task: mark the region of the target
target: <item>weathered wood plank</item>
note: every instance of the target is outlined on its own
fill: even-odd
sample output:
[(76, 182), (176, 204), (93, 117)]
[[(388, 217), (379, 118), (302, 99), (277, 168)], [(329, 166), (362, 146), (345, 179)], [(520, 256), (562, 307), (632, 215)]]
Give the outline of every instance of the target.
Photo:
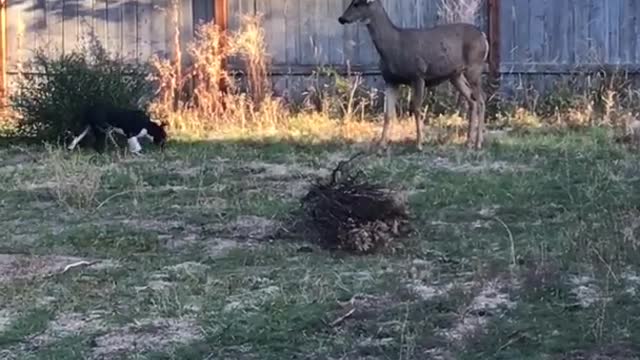
[(621, 63), (629, 63), (635, 61), (635, 54), (637, 43), (637, 36), (635, 31), (637, 15), (635, 5), (638, 1), (630, 0), (624, 0), (622, 5), (620, 8), (620, 13), (619, 15), (622, 20), (619, 36), (619, 55)]
[(152, 5), (152, 0), (138, 0), (137, 9), (137, 36), (136, 40), (137, 46), (136, 55), (140, 62), (148, 61), (152, 53), (151, 44), (151, 17), (153, 12)]
[(545, 60), (545, 31), (544, 16), (545, 2), (538, 0), (530, 0), (529, 3), (528, 15), (529, 19), (529, 36), (528, 40), (531, 62), (540, 62)]
[[(321, 13), (317, 7), (320, 1), (298, 0), (296, 4), (291, 4), (295, 8), (290, 10), (287, 19), (287, 32), (298, 33), (295, 46), (299, 55), (298, 64), (313, 64), (320, 63), (320, 52), (324, 50), (322, 44), (318, 44), (326, 34), (317, 31), (322, 21), (320, 17), (327, 17)], [(298, 29), (291, 29), (288, 27), (297, 25)], [(297, 22), (295, 21), (294, 17), (298, 17)], [(302, 7), (305, 11), (299, 11)], [(293, 13), (293, 19), (291, 16)]]
[(607, 24), (606, 11), (606, 7), (605, 3), (597, 0), (591, 0), (589, 8), (589, 21), (588, 19), (589, 32), (588, 43), (589, 61), (596, 63), (604, 63), (608, 57), (606, 52), (608, 48)]
[(502, 59), (510, 61), (515, 61), (516, 45), (516, 39), (518, 32), (518, 24), (516, 17), (516, 10), (514, 0), (500, 0), (500, 27), (502, 30), (500, 36), (500, 51)]
[(284, 2), (284, 10), (285, 32), (284, 36), (286, 39), (286, 64), (302, 64), (301, 47), (299, 35), (301, 31), (300, 21), (301, 19), (301, 0), (273, 0), (276, 1)]
[(26, 31), (23, 15), (27, 4), (20, 4), (8, 3), (6, 10), (6, 19), (11, 19), (14, 21), (9, 21), (6, 29), (7, 37), (6, 42), (7, 71), (15, 70), (15, 67), (23, 60), (24, 35)]
[(123, 10), (124, 0), (108, 0), (107, 5), (107, 48), (110, 54), (120, 56), (123, 51)]
[(248, 14), (255, 14), (256, 10), (258, 6), (256, 0), (229, 0), (229, 28), (232, 32), (240, 28), (241, 16)]
[[(359, 50), (362, 48), (359, 45), (358, 28), (353, 26), (341, 26), (338, 28), (342, 30), (342, 52), (343, 56), (339, 62), (334, 62), (334, 64), (345, 64), (348, 62), (359, 62)], [(341, 15), (346, 8), (350, 0), (334, 0), (333, 6), (337, 7), (337, 18)]]
[[(64, 23), (63, 18), (63, 3), (59, 1), (51, 2), (53, 1), (46, 1), (47, 30), (48, 34), (49, 50), (48, 52), (50, 56), (58, 56), (62, 54), (64, 50), (63, 41), (64, 36), (63, 27)], [(21, 14), (17, 17), (20, 18)]]
[(513, 46), (511, 50), (513, 53), (514, 60), (524, 62), (531, 62), (533, 57), (533, 51), (530, 38), (531, 28), (531, 21), (530, 19), (531, 15), (529, 3), (525, 6), (519, 5), (521, 0), (513, 0), (512, 6), (513, 18), (516, 24), (516, 31), (512, 35), (514, 40), (511, 42)]
[(326, 19), (325, 17), (321, 31), (327, 34), (324, 51), (327, 53), (327, 57), (326, 61), (331, 64), (339, 64), (344, 63), (345, 56), (343, 38), (344, 40), (344, 28), (341, 27), (337, 19), (343, 13), (342, 1), (332, 0), (326, 0), (328, 1), (320, 2), (325, 8)]
[[(629, 0), (633, 3), (634, 25), (634, 34), (640, 34), (640, 4), (635, 0)], [(634, 39), (635, 41), (635, 54), (632, 54), (634, 63), (640, 62), (640, 40), (636, 35)]]
[(156, 55), (160, 57), (164, 57), (168, 55), (168, 45), (167, 41), (171, 39), (167, 37), (167, 20), (170, 16), (170, 0), (153, 0), (152, 13), (150, 17), (150, 39), (151, 55)]
[(574, 14), (574, 45), (573, 49), (574, 55), (574, 63), (579, 63), (585, 61), (589, 58), (589, 23), (588, 25), (590, 10), (590, 0), (574, 0), (572, 11)]
[(128, 60), (137, 60), (137, 5), (137, 1), (125, 1), (123, 5), (122, 22), (123, 20), (122, 55)]
[[(192, 0), (175, 0), (179, 1), (180, 13), (180, 45), (182, 53), (186, 55), (187, 54), (188, 44), (193, 40), (194, 36), (193, 15)], [(188, 56), (183, 56), (183, 65), (188, 60)]]
[(568, 47), (569, 39), (573, 21), (573, 14), (570, 10), (569, 4), (569, 0), (559, 0), (550, 3), (547, 9), (551, 24), (546, 25), (550, 27), (551, 31), (548, 37), (550, 53), (549, 54), (550, 58), (555, 60), (556, 62), (564, 64), (569, 63), (568, 59), (569, 55)]
[(607, 25), (605, 30), (608, 36), (607, 61), (609, 63), (616, 64), (620, 63), (620, 49), (619, 37), (621, 28), (624, 24), (623, 20), (620, 16), (620, 11), (623, 6), (623, 0), (607, 0), (606, 4), (607, 12)]
[[(166, 10), (164, 18), (165, 26), (165, 39), (167, 55), (170, 59), (174, 59), (176, 55), (176, 48), (180, 45), (176, 43), (176, 32), (180, 32), (180, 12), (179, 3), (176, 2), (176, 0), (168, 0), (166, 6)], [(196, 31), (197, 27), (194, 23), (194, 32)]]
[(78, 0), (78, 27), (80, 42), (82, 45), (86, 45), (91, 37), (95, 35), (94, 20), (95, 13), (94, 12), (94, 0)]
[(209, 22), (213, 20), (214, 13), (213, 2), (212, 0), (193, 0), (193, 17), (194, 29), (198, 24), (203, 24)]
[(267, 43), (267, 49), (274, 64), (283, 64), (287, 62), (287, 45), (289, 38), (283, 33), (287, 30), (285, 18), (286, 5), (285, 1), (275, 0), (261, 0), (256, 3), (256, 12), (263, 15), (263, 26), (265, 30), (265, 39)]
[(62, 2), (63, 37), (63, 48), (65, 53), (70, 53), (79, 50), (80, 41), (79, 24), (79, 16), (78, 2), (70, 0), (66, 0)]
[[(581, 1), (579, 0), (567, 0), (567, 4), (566, 9), (571, 15), (565, 26), (566, 32), (565, 40), (566, 42), (564, 47), (563, 56), (563, 63), (575, 63), (576, 45), (576, 37), (575, 33), (577, 28), (576, 26), (577, 22), (577, 15), (575, 11), (576, 3)], [(562, 21), (561, 14), (557, 14), (559, 20), (556, 21)]]
[(105, 49), (108, 49), (108, 7), (107, 0), (93, 0), (93, 24), (94, 32), (96, 37)]
[(46, 7), (45, 0), (30, 0), (29, 3), (31, 15), (29, 24), (26, 24), (26, 30), (29, 34), (29, 40), (30, 44), (28, 47), (32, 50), (40, 49), (44, 51), (47, 47), (48, 36), (46, 29)]

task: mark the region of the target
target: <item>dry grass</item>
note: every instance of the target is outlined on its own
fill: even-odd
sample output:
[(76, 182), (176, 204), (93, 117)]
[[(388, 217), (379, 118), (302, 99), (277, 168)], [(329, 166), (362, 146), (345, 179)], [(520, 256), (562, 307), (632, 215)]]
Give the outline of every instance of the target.
[(474, 24), (476, 16), (483, 6), (483, 0), (440, 0), (438, 7), (438, 16), (442, 23), (456, 23), (461, 22)]
[(55, 200), (63, 207), (69, 209), (88, 209), (93, 208), (98, 205), (98, 201), (97, 196), (101, 188), (102, 182), (102, 178), (106, 171), (105, 167), (91, 163), (89, 158), (78, 156), (73, 156), (69, 157), (67, 152), (64, 149), (48, 146), (43, 158), (43, 162), (48, 174), (50, 174), (50, 181), (47, 185), (48, 190)]
[(255, 104), (262, 104), (266, 98), (271, 97), (271, 86), (268, 77), (268, 58), (264, 30), (261, 25), (261, 16), (256, 16), (244, 15), (241, 21), (242, 27), (239, 33), (234, 37), (232, 42), (233, 48), (245, 65), (247, 81), (250, 96)]

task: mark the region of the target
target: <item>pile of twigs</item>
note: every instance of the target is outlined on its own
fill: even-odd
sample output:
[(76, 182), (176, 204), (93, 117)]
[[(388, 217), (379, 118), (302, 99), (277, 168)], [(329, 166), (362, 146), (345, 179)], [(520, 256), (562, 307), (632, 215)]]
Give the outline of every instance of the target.
[(357, 157), (362, 154), (358, 154), (347, 161), (340, 162), (328, 179), (320, 179), (312, 184), (308, 193), (302, 200), (303, 209), (309, 222), (317, 230), (321, 240), (326, 247), (359, 253), (371, 253), (382, 249), (389, 248), (393, 241), (409, 233), (408, 212), (405, 201), (394, 195), (392, 191), (380, 186), (366, 181), (364, 172), (360, 170), (354, 171), (348, 168)]

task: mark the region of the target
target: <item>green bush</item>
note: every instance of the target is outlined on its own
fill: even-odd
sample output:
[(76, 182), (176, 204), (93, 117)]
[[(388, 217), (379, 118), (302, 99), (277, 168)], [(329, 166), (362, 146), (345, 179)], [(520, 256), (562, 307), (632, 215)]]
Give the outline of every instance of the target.
[(10, 98), (12, 105), (19, 115), (17, 127), (21, 135), (54, 142), (61, 140), (68, 136), (70, 131), (76, 133), (81, 130), (80, 113), (85, 106), (97, 103), (133, 108), (138, 107), (140, 102), (150, 89), (151, 84), (147, 77), (146, 65), (135, 63), (128, 63), (119, 58), (111, 56), (94, 37), (87, 45), (76, 51), (52, 57), (47, 56), (42, 50), (38, 50), (32, 60), (27, 65), (31, 73), (19, 77), (15, 90)]

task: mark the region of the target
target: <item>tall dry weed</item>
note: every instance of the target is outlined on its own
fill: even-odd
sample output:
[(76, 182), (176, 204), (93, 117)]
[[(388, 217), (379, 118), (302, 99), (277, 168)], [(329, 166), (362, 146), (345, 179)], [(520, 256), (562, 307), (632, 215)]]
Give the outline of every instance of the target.
[[(195, 40), (186, 47), (191, 63), (183, 72), (176, 55), (173, 61), (154, 58), (152, 64), (155, 71), (155, 79), (159, 86), (159, 96), (151, 108), (160, 117), (167, 119), (173, 130), (192, 133), (216, 131), (226, 127), (253, 128), (265, 129), (272, 128), (287, 119), (288, 112), (282, 103), (273, 97), (270, 80), (268, 75), (269, 61), (265, 39), (264, 29), (261, 24), (261, 17), (246, 15), (241, 20), (241, 26), (238, 32), (231, 33), (221, 30), (215, 23), (207, 23), (197, 27)], [(226, 66), (235, 60), (245, 70), (239, 74), (232, 74)], [(185, 94), (184, 88), (189, 89), (185, 98), (177, 99), (178, 93)], [(174, 49), (180, 49), (180, 44), (174, 44)], [(237, 80), (241, 77), (245, 82)]]
[(216, 25), (211, 23), (200, 26), (196, 32), (196, 41), (188, 46), (188, 52), (193, 62), (190, 71), (187, 75), (191, 77), (193, 88), (193, 96), (185, 107), (196, 112), (205, 119), (221, 118), (225, 110), (225, 104), (232, 103), (228, 97), (237, 94), (234, 80), (226, 70), (225, 65), (232, 53), (230, 42), (232, 40)]
[(261, 23), (261, 16), (244, 15), (241, 20), (241, 30), (233, 39), (234, 50), (240, 58), (244, 64), (250, 93), (254, 103), (258, 104), (262, 103), (264, 99), (271, 96), (271, 90), (270, 81), (268, 77), (268, 67), (269, 61), (266, 44), (264, 30)]

